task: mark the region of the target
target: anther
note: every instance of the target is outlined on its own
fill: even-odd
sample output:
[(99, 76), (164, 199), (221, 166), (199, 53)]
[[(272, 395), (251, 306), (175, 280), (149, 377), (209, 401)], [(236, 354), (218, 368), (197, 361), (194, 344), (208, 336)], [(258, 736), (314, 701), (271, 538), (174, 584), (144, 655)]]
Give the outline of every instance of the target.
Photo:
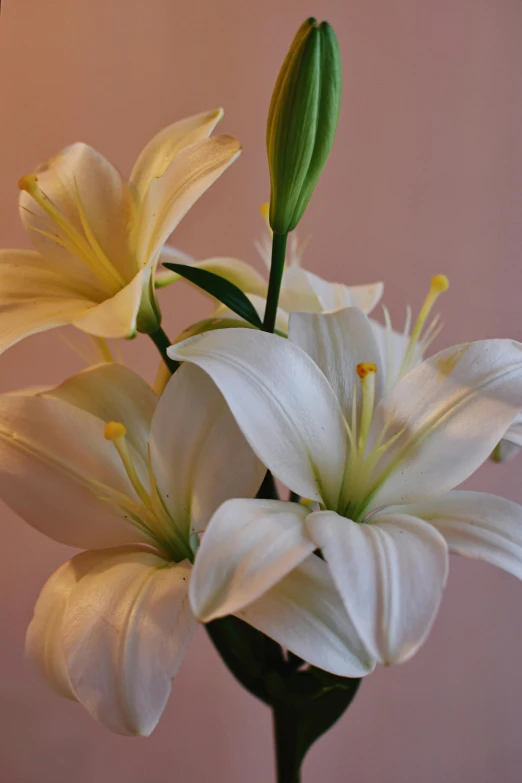
[(111, 421), (106, 424), (104, 431), (104, 436), (106, 440), (114, 442), (124, 437), (125, 437), (127, 431), (124, 425), (119, 422)]
[(431, 279), (431, 287), (432, 291), (438, 293), (442, 293), (448, 290), (449, 286), (449, 282), (448, 277), (442, 274), (438, 274)]
[(32, 173), (22, 176), (18, 183), (18, 188), (23, 191), (25, 191), (32, 195), (36, 191), (40, 191), (38, 184), (38, 179), (36, 174)]
[(357, 364), (356, 371), (361, 381), (365, 379), (370, 373), (377, 373), (377, 367), (375, 363), (364, 362)]
[(270, 206), (269, 202), (264, 202), (266, 203), (261, 204), (259, 210), (262, 218), (267, 222), (269, 218), (269, 214)]

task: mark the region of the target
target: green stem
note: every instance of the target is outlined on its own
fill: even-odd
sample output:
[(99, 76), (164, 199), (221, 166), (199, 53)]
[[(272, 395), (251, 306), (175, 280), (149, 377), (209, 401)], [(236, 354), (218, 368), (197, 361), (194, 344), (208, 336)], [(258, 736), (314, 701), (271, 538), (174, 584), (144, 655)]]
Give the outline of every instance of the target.
[(300, 783), (300, 772), (302, 756), (298, 755), (297, 723), (292, 705), (277, 702), (273, 707), (273, 727), (275, 746), (277, 777), (277, 783)]
[(264, 320), (263, 325), (263, 330), (267, 332), (274, 332), (282, 278), (284, 267), (286, 250), (286, 246), (288, 234), (279, 234), (273, 233), (271, 265)]
[(169, 358), (166, 352), (171, 344), (169, 339), (164, 330), (160, 326), (157, 331), (149, 335), (158, 349), (159, 352), (166, 366), (172, 374), (179, 368), (180, 364), (178, 361)]

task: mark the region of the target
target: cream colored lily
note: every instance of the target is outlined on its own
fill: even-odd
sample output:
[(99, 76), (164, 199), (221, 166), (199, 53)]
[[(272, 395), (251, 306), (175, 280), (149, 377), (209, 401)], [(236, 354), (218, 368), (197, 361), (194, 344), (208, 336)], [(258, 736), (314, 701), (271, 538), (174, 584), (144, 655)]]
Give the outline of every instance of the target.
[[(322, 552), (347, 613), (371, 657), (381, 663), (404, 662), (414, 655), (426, 638), (437, 613), (447, 575), (449, 551), (486, 560), (522, 578), (522, 506), (492, 495), (453, 490), (478, 468), (507, 429), (522, 403), (522, 344), (509, 340), (488, 340), (450, 348), (413, 367), (385, 393), (387, 369), (368, 318), (354, 307), (327, 314), (292, 313), (288, 340), (250, 328), (213, 331), (169, 348), (171, 357), (202, 367), (220, 388), (247, 439), (265, 465), (292, 491), (315, 502), (318, 510), (304, 515), (300, 505), (286, 502), (287, 521), (284, 526), (255, 500), (226, 502), (213, 516), (198, 553), (190, 591), (194, 611), (204, 621), (245, 608), (290, 572), (305, 540)], [(260, 547), (251, 523), (254, 516), (264, 527), (264, 544)]]
[[(357, 306), (367, 313), (371, 312), (382, 297), (383, 286), (381, 282), (370, 284), (350, 286), (339, 283), (331, 283), (301, 267), (302, 255), (308, 242), (301, 243), (294, 232), (289, 238), (285, 270), (283, 274), (276, 327), (279, 333), (288, 332), (288, 313), (293, 312), (325, 312), (349, 306)], [(265, 303), (268, 286), (267, 280), (252, 266), (238, 259), (226, 257), (216, 257), (197, 262), (182, 252), (166, 245), (161, 261), (189, 264), (213, 272), (230, 281), (248, 295), (262, 319), (264, 315)], [(220, 319), (226, 320), (240, 318), (221, 305), (212, 318), (189, 327), (187, 333), (198, 333), (208, 328), (216, 328)], [(271, 234), (267, 219), (269, 204), (264, 204), (260, 210), (268, 228), (265, 237), (255, 245), (266, 267), (270, 270)], [(181, 278), (178, 274), (168, 271), (158, 272), (157, 287), (163, 287)]]
[[(92, 716), (116, 733), (149, 735), (165, 707), (173, 679), (197, 625), (187, 595), (197, 537), (220, 504), (232, 497), (254, 497), (265, 471), (245, 440), (216, 386), (200, 369), (187, 365), (177, 370), (160, 398), (131, 370), (113, 362), (85, 370), (56, 389), (35, 395), (25, 393), (0, 396), (0, 497), (29, 524), (59, 542), (87, 550), (60, 567), (43, 588), (27, 636), (27, 652), (48, 683), (60, 695), (80, 701)], [(344, 612), (324, 563), (305, 545), (306, 561), (242, 615), (244, 619), (302, 657), (309, 657), (315, 664), (356, 674), (367, 672), (372, 666)], [(328, 650), (316, 641), (329, 639)]]
[(65, 149), (38, 169), (20, 180), (20, 212), (36, 251), (6, 250), (0, 252), (0, 351), (31, 334), (70, 323), (88, 333), (106, 338), (132, 337), (137, 330), (151, 332), (157, 329), (161, 319), (153, 284), (157, 262), (164, 243), (191, 206), (239, 155), (241, 147), (234, 138), (222, 135), (208, 138), (223, 114), (221, 109), (180, 120), (161, 131), (142, 151), (132, 171), (128, 184), (105, 158), (86, 144), (78, 143)]

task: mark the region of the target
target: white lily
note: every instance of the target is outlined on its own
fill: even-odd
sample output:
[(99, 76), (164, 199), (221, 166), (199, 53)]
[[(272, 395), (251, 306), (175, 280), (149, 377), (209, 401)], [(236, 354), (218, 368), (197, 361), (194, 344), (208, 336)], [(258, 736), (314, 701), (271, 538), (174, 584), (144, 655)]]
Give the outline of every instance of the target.
[[(426, 639), (439, 607), (448, 571), (448, 551), (484, 559), (522, 578), (522, 506), (484, 493), (453, 491), (487, 458), (522, 404), (522, 345), (509, 340), (487, 340), (446, 349), (410, 370), (386, 394), (386, 368), (368, 318), (358, 309), (349, 308), (330, 314), (291, 314), (289, 340), (250, 329), (216, 331), (194, 337), (168, 349), (171, 356), (203, 368), (220, 388), (244, 434), (264, 464), (292, 491), (317, 503), (319, 510), (304, 515), (299, 504), (286, 503), (287, 521), (284, 528), (260, 510), (257, 500), (239, 501), (229, 500), (213, 516), (198, 553), (190, 591), (193, 610), (205, 621), (246, 606), (290, 571), (298, 547), (308, 540), (323, 553), (348, 615), (372, 658), (384, 664), (409, 660)], [(260, 548), (252, 521), (262, 516), (265, 544)]]
[[(186, 365), (176, 372), (160, 399), (141, 378), (123, 365), (103, 364), (76, 375), (55, 390), (33, 395), (25, 393), (0, 396), (0, 495), (9, 506), (35, 528), (59, 542), (87, 550), (63, 565), (43, 587), (27, 637), (27, 652), (56, 693), (80, 701), (92, 716), (117, 733), (149, 735), (165, 707), (173, 678), (197, 625), (187, 597), (196, 537), (222, 502), (233, 497), (254, 497), (265, 471), (248, 445), (216, 386), (200, 369)], [(345, 616), (326, 567), (305, 543), (305, 562), (241, 616), (288, 648), (320, 665), (331, 661), (344, 671), (362, 673), (368, 670), (355, 654), (368, 658)], [(315, 639), (329, 637), (330, 648), (325, 652)]]
[(157, 134), (140, 154), (127, 184), (113, 166), (101, 155), (86, 144), (78, 143), (67, 148), (38, 169), (20, 180), (20, 208), (22, 220), (37, 251), (5, 250), (0, 252), (0, 351), (31, 334), (70, 323), (84, 331), (105, 338), (132, 337), (137, 330), (152, 331), (158, 328), (160, 317), (153, 284), (157, 262), (164, 243), (191, 206), (236, 158), (240, 152), (238, 141), (228, 136), (208, 137), (222, 116), (222, 109), (178, 121)]
[[(302, 253), (309, 242), (301, 243), (294, 232), (289, 238), (285, 268), (282, 279), (277, 322), (278, 331), (284, 333), (288, 332), (288, 314), (295, 311), (312, 312), (323, 312), (350, 306), (357, 306), (367, 313), (371, 312), (382, 297), (383, 286), (381, 282), (370, 284), (350, 286), (339, 283), (331, 283), (301, 267)], [(268, 282), (255, 268), (238, 259), (226, 257), (216, 257), (197, 262), (185, 254), (167, 245), (161, 261), (189, 264), (212, 272), (230, 281), (248, 295), (262, 319), (268, 287)], [(193, 333), (217, 327), (219, 318), (225, 320), (239, 318), (224, 306), (219, 306), (213, 318), (195, 325), (189, 330)], [(264, 204), (260, 210), (269, 230), (261, 242), (256, 242), (256, 247), (269, 270), (271, 261), (271, 233), (267, 222), (268, 204)], [(158, 272), (157, 287), (163, 287), (181, 278), (178, 274), (170, 271)]]

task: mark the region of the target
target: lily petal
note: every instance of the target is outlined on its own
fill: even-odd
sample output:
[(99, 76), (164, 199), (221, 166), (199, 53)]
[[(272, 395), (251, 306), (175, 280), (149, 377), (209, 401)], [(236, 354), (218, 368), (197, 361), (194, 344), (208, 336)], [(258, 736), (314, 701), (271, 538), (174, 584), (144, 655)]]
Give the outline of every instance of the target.
[(511, 422), (510, 426), (504, 435), (503, 439), (519, 447), (522, 447), (522, 413), (519, 412), (512, 422)]
[[(127, 185), (117, 170), (101, 155), (86, 144), (76, 143), (66, 148), (39, 168), (36, 173), (39, 188), (84, 241), (94, 256), (104, 255), (120, 276), (123, 283), (127, 282), (139, 271), (129, 243), (135, 215), (134, 203)], [(20, 195), (20, 210), (22, 220), (36, 249), (49, 261), (56, 270), (76, 276), (82, 280), (95, 280), (95, 276), (81, 256), (59, 243), (54, 238), (64, 239), (64, 233), (28, 192), (22, 191)]]
[(375, 401), (379, 401), (382, 395), (383, 383), (382, 360), (369, 320), (359, 308), (346, 308), (328, 314), (304, 313), (291, 313), (289, 323), (289, 339), (307, 353), (323, 372), (335, 392), (345, 419), (351, 421), (353, 401), (360, 407), (362, 397), (360, 385), (356, 370), (358, 364), (364, 362), (374, 363), (377, 367), (375, 378)]
[(126, 519), (126, 513), (117, 503), (117, 494), (137, 500), (114, 446), (104, 439), (104, 421), (59, 399), (12, 394), (0, 396), (0, 496), (8, 506), (33, 527), (61, 543), (80, 548), (100, 548), (136, 542), (153, 543), (144, 529)]
[[(372, 319), (369, 319), (370, 324), (381, 354), (383, 363), (384, 390), (389, 391), (394, 384), (399, 380), (399, 376), (410, 341), (410, 335), (406, 332), (398, 332), (388, 326), (384, 326)], [(413, 349), (413, 354), (410, 365), (415, 366), (421, 362), (423, 358), (422, 353), (422, 346), (417, 342)]]
[[(189, 606), (187, 591), (191, 568), (190, 563), (169, 564), (153, 553), (136, 549), (118, 549), (80, 554), (57, 572), (42, 592), (28, 636), (28, 649), (54, 686), (61, 682), (55, 672), (65, 672), (74, 695), (94, 718), (117, 734), (148, 736), (156, 726), (170, 694), (171, 684), (197, 626)], [(46, 617), (55, 620), (52, 633), (45, 624)], [(59, 609), (52, 609), (57, 597)]]
[(322, 551), (350, 618), (369, 654), (379, 662), (388, 664), (404, 662), (413, 656), (426, 639), (437, 613), (448, 572), (448, 553), (445, 541), (435, 528), (419, 519), (406, 514), (377, 515), (369, 523), (357, 524), (330, 511), (312, 513), (305, 522), (310, 537)]
[(150, 184), (154, 178), (161, 177), (177, 154), (185, 147), (208, 137), (222, 118), (224, 113), (222, 108), (188, 117), (174, 123), (160, 131), (145, 147), (140, 154), (133, 168), (129, 181), (130, 187), (138, 204), (143, 200)]
[(73, 325), (83, 331), (97, 336), (110, 339), (135, 337), (137, 328), (136, 324), (144, 287), (151, 273), (149, 267), (138, 272), (132, 281), (114, 295), (92, 309), (87, 314), (75, 319)]
[(522, 398), (522, 345), (510, 340), (486, 340), (454, 347), (436, 354), (408, 373), (382, 400), (374, 414), (370, 436), (374, 443), (386, 425), (386, 440), (401, 432), (379, 463), (376, 481), (381, 484), (371, 501), (371, 507), (419, 501), (448, 491), (468, 478), (490, 454), (520, 409)]
[(375, 665), (362, 644), (346, 612), (328, 571), (326, 564), (315, 555), (311, 555), (259, 599), (237, 613), (239, 617), (309, 663), (331, 673), (347, 677), (361, 677), (371, 673)]
[(302, 523), (310, 511), (295, 503), (272, 500), (249, 500), (233, 499), (223, 504), (212, 517), (197, 554), (190, 587), (190, 598), (193, 611), (204, 622), (236, 612), (260, 597), (314, 551), (314, 545), (304, 537)]
[(391, 508), (389, 513), (408, 513), (419, 517), (434, 526), (445, 538), (450, 552), (472, 558), (486, 561), (522, 579), (522, 506), (512, 501), (486, 493), (470, 491), (452, 491), (443, 497), (421, 503)]
[(184, 533), (204, 530), (215, 510), (225, 501), (233, 497), (253, 497), (261, 484), (265, 470), (243, 436), (218, 388), (206, 374), (197, 367), (187, 364), (179, 369), (168, 383), (159, 401), (152, 422), (150, 441), (151, 463), (161, 497), (172, 518)]
[(203, 193), (209, 188), (240, 154), (241, 149), (237, 140), (232, 137), (222, 135), (200, 141), (183, 148), (171, 163), (163, 175), (151, 181), (140, 209), (137, 240), (139, 262), (142, 267), (155, 260), (159, 252), (172, 232), (187, 212)]
[(85, 552), (60, 567), (47, 581), (41, 591), (35, 606), (33, 617), (27, 631), (25, 645), (26, 655), (40, 675), (57, 695), (76, 701), (77, 697), (70, 681), (61, 644), (61, 637), (63, 618), (69, 595), (80, 577), (89, 567), (98, 561), (99, 552)]
[(148, 458), (148, 441), (152, 419), (159, 397), (138, 374), (124, 365), (114, 362), (91, 367), (71, 377), (54, 389), (45, 392), (42, 396), (60, 400), (86, 411), (106, 423), (112, 421), (122, 422), (127, 430), (127, 439), (137, 451), (146, 466)]
[(36, 333), (71, 323), (87, 314), (97, 307), (101, 295), (99, 290), (87, 283), (83, 285), (71, 277), (56, 271), (36, 252), (12, 250), (0, 251), (0, 353), (24, 338)]
[(382, 297), (383, 289), (383, 283), (379, 282), (374, 284), (351, 286), (327, 281), (308, 271), (298, 267), (287, 268), (284, 276), (281, 306), (289, 312), (303, 310), (314, 312), (335, 310), (347, 307), (358, 307), (366, 313), (371, 312)]
[(209, 374), (220, 389), (245, 436), (263, 463), (288, 487), (302, 496), (336, 506), (341, 486), (348, 444), (343, 417), (335, 395), (324, 375), (306, 353), (289, 341), (274, 335), (248, 329), (231, 329), (215, 331), (193, 337), (168, 349), (169, 356), (196, 364)]

